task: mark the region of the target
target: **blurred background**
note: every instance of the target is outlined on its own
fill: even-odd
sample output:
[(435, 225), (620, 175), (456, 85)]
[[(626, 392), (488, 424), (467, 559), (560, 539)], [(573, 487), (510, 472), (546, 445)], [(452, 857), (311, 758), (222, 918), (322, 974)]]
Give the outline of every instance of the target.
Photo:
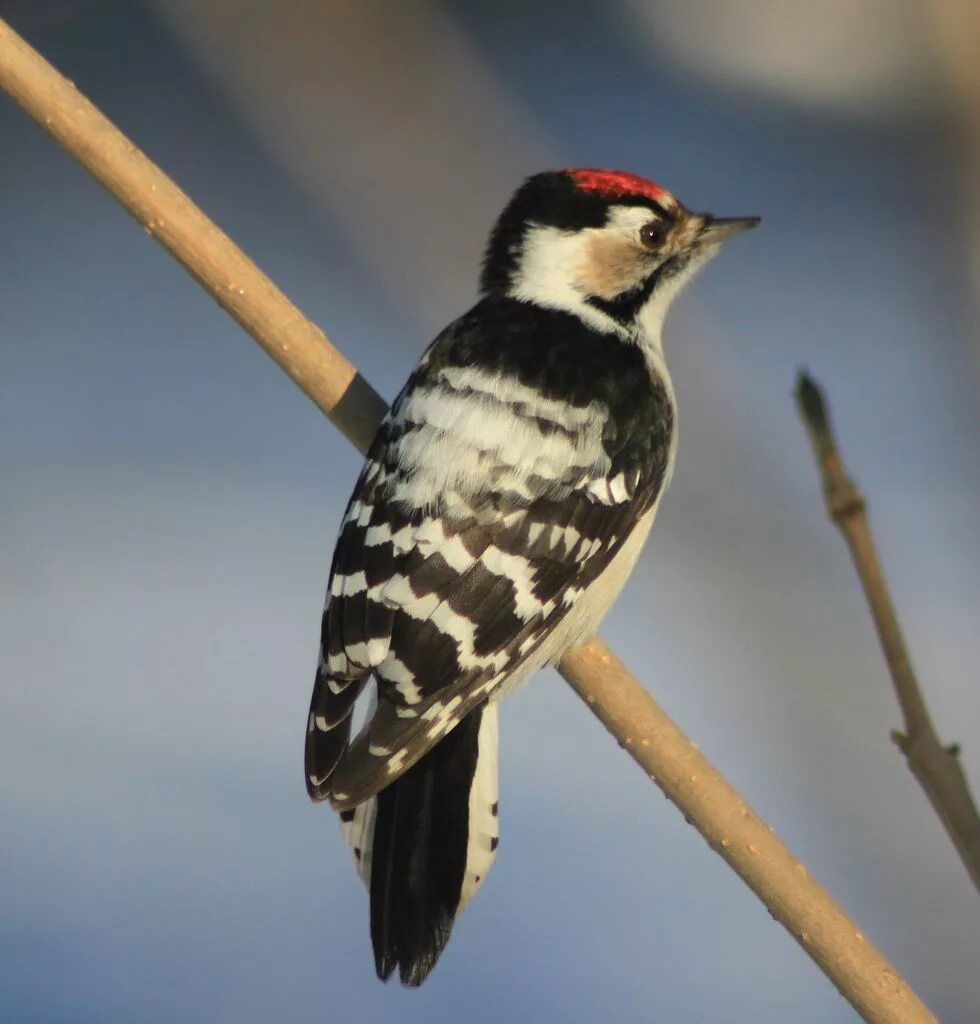
[[(980, 786), (980, 9), (968, 0), (612, 2), (305, 0), (0, 0), (0, 11), (208, 211), (389, 398), (436, 331), (473, 303), (478, 262), (489, 225), (523, 176), (550, 166), (612, 166), (655, 178), (699, 210), (763, 216), (763, 229), (732, 244), (677, 304), (665, 340), (682, 411), (678, 470), (642, 563), (603, 632), (671, 713), (884, 950), (946, 1023), (980, 1017), (978, 895), (887, 733), (901, 720), (845, 548), (824, 515), (809, 447), (790, 398), (797, 368), (805, 364), (827, 387), (848, 462), (869, 499), (874, 529), (940, 735), (960, 742), (975, 793)], [(431, 980), (417, 993), (374, 980), (366, 899), (332, 814), (306, 800), (300, 755), (333, 536), (360, 462), (354, 451), (226, 315), (5, 96), (0, 100), (0, 1017), (12, 1021), (647, 1021), (851, 1022), (857, 1018), (802, 952), (550, 671), (505, 704), (502, 725), (502, 855)]]

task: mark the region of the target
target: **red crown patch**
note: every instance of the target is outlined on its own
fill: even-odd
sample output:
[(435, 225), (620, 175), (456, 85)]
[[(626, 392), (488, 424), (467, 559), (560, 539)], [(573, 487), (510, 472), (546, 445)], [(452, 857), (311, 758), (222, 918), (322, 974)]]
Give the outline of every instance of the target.
[(605, 197), (612, 198), (628, 195), (641, 195), (658, 202), (666, 194), (666, 190), (655, 183), (641, 177), (629, 173), (606, 169), (569, 169), (565, 171), (580, 190), (597, 192)]

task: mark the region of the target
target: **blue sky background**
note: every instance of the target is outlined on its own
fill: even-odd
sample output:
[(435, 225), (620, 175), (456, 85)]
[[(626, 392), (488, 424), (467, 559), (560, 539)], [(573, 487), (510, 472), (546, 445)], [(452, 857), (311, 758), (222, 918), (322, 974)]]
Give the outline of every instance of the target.
[[(974, 1021), (980, 1013), (977, 897), (929, 806), (887, 738), (899, 715), (845, 550), (823, 515), (811, 455), (790, 398), (796, 367), (807, 364), (828, 388), (848, 461), (862, 487), (912, 650), (943, 738), (962, 740), (964, 766), (980, 788), (980, 532), (980, 339), (961, 184), (962, 157), (916, 4), (903, 4), (881, 60), (874, 12), (809, 36), (818, 70), (823, 47), (841, 67), (830, 93), (807, 70), (806, 22), (752, 22), (766, 2), (745, 3), (742, 34), (697, 5), (586, 4), (381, 3), (0, 0), (0, 11), (177, 180), (390, 397), (433, 334), (472, 302), (484, 234), (520, 177), (546, 166), (618, 166), (656, 178), (698, 209), (763, 216), (764, 228), (732, 245), (677, 304), (665, 336), (680, 403), (679, 467), (645, 556), (603, 633), (683, 727), (885, 951), (945, 1022)], [(227, 316), (11, 102), (0, 97), (0, 1017), (18, 1022), (563, 1020), (851, 1022), (855, 1013), (552, 672), (543, 674), (503, 707), (501, 856), (429, 983), (414, 993), (374, 980), (364, 893), (330, 812), (307, 803), (301, 775), (302, 739), (324, 586), (336, 528), (359, 464), (355, 452)], [(722, 56), (697, 62), (713, 32)]]

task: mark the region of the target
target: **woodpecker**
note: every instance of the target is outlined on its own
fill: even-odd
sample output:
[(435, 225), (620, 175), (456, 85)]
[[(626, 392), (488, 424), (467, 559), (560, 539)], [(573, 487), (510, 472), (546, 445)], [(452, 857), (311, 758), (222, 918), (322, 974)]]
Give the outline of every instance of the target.
[[(330, 800), (370, 893), (370, 927), (377, 973), (385, 981), (397, 970), (404, 985), (421, 985), (447, 943), (454, 920), (484, 882), (498, 848), (497, 700), (509, 689), (595, 631), (633, 568), (673, 469), (677, 435), (675, 399), (661, 344), (662, 322), (675, 295), (726, 239), (758, 223), (758, 218), (719, 218), (689, 211), (663, 188), (644, 178), (612, 170), (572, 169), (536, 174), (517, 190), (490, 233), (476, 305), (444, 330), (424, 353), (378, 430), (344, 515), (331, 566), (305, 749), (306, 783), (313, 801)], [(352, 740), (352, 712), (363, 692), (369, 703), (365, 724)]]

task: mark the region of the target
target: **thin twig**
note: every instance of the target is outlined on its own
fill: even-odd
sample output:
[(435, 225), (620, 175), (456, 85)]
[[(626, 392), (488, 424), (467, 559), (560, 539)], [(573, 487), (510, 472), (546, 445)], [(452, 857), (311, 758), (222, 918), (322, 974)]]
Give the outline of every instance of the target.
[[(793, 855), (708, 762), (598, 638), (566, 654), (560, 671), (612, 734), (761, 899), (866, 1021), (876, 1024), (935, 1024), (935, 1018), (905, 981)], [(151, 232), (223, 307), (228, 310), (362, 451), (386, 406), (349, 364), (260, 271), (129, 141), (37, 53), (0, 21), (0, 85)]]
[(800, 373), (796, 393), (797, 403), (811, 439), (822, 482), (827, 511), (845, 539), (871, 611), (904, 720), (904, 732), (892, 731), (891, 738), (905, 755), (909, 767), (930, 800), (949, 835), (975, 885), (980, 889), (980, 819), (959, 760), (959, 745), (943, 745), (937, 735), (911, 661), (870, 532), (865, 502), (854, 482), (847, 476), (820, 386), (804, 372)]

